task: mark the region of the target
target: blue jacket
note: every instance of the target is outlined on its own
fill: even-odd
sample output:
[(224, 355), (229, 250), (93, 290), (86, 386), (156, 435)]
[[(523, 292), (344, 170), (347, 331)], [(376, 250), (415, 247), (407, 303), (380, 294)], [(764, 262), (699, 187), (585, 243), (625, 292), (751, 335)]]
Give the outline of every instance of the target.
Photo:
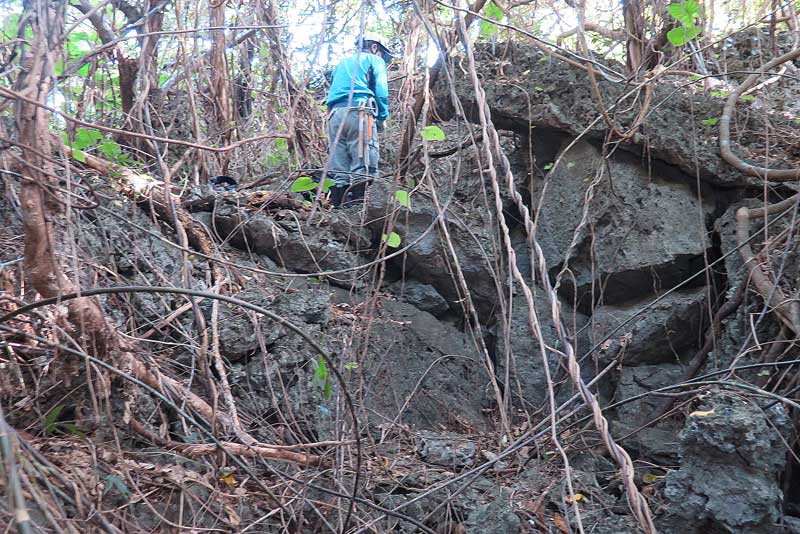
[(377, 119), (383, 121), (389, 117), (388, 104), (388, 77), (386, 65), (383, 59), (368, 52), (360, 52), (341, 61), (334, 70), (328, 95), (327, 104), (329, 108), (334, 104), (346, 103), (350, 96), (351, 84), (353, 88), (352, 102), (362, 98), (375, 97), (378, 109)]

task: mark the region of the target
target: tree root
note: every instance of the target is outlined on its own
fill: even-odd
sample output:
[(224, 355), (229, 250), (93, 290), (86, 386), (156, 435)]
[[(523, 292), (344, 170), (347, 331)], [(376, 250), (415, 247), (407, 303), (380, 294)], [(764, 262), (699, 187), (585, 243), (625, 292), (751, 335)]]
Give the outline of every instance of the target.
[(793, 332), (797, 335), (800, 331), (800, 304), (794, 299), (787, 298), (777, 281), (772, 281), (762, 268), (749, 243), (750, 234), (749, 225), (751, 216), (764, 217), (780, 212), (789, 208), (800, 200), (800, 193), (783, 201), (761, 208), (750, 209), (746, 207), (739, 208), (736, 213), (736, 235), (741, 257), (759, 294), (764, 298), (765, 303), (772, 308), (780, 321)]

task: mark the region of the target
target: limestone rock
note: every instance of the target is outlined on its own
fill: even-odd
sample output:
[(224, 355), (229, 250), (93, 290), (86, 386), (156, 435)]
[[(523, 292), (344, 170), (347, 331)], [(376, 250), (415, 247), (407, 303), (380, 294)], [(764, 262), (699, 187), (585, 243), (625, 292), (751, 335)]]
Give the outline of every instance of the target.
[(476, 462), (477, 447), (474, 442), (463, 436), (452, 433), (420, 432), (417, 436), (417, 452), (423, 461), (452, 469), (458, 469), (471, 466)]
[(448, 303), (442, 296), (433, 286), (410, 280), (404, 284), (401, 295), (402, 299), (423, 311), (430, 313), (435, 316), (439, 316), (447, 312), (450, 308)]
[(691, 348), (697, 344), (704, 318), (706, 288), (677, 291), (668, 295), (662, 300), (642, 313), (638, 312), (659, 296), (654, 295), (617, 305), (600, 306), (596, 309), (592, 319), (592, 339), (595, 344), (601, 342), (622, 323), (635, 316), (633, 320), (612, 336), (609, 343), (603, 346), (604, 353), (611, 357), (616, 355), (621, 345), (625, 344), (623, 364), (634, 365), (661, 363), (675, 363), (690, 356)]
[(742, 398), (727, 393), (716, 393), (705, 397), (702, 408), (706, 413), (690, 415), (680, 437), (681, 468), (668, 473), (666, 495), (672, 504), (672, 511), (687, 520), (699, 523), (709, 522), (723, 532), (742, 534), (764, 534), (777, 532), (783, 495), (777, 478), (785, 463), (785, 447), (777, 432), (787, 429), (788, 421), (783, 406), (779, 404), (765, 410)]
[[(577, 292), (581, 308), (592, 306), (592, 290), (596, 301), (601, 295), (603, 303), (616, 304), (654, 293), (654, 288), (669, 288), (697, 271), (702, 265), (705, 236), (705, 210), (688, 184), (672, 181), (646, 170), (632, 156), (620, 156), (607, 163), (596, 148), (588, 142), (580, 142), (561, 156), (563, 161), (548, 177), (538, 221), (537, 237), (551, 273), (557, 273), (566, 259), (571, 275), (564, 278), (563, 287), (567, 295)], [(570, 248), (574, 233), (579, 226), (584, 208), (584, 195), (589, 184), (603, 166), (605, 175), (597, 186), (589, 208), (588, 222), (579, 233), (574, 247)]]

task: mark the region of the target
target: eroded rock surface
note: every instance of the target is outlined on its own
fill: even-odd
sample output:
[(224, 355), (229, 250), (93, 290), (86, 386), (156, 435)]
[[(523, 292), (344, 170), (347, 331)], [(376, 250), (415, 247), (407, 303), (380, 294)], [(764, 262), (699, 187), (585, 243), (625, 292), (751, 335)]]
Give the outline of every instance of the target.
[(626, 366), (646, 364), (667, 363), (675, 363), (686, 359), (692, 355), (686, 350), (696, 344), (707, 313), (704, 307), (706, 288), (677, 291), (666, 296), (660, 301), (643, 312), (641, 310), (661, 295), (657, 294), (618, 305), (608, 305), (598, 307), (592, 317), (592, 340), (594, 344), (601, 343), (618, 327), (630, 319), (631, 320), (610, 338), (611, 342), (603, 346), (604, 352), (614, 357), (624, 344), (623, 362)]
[(667, 478), (666, 495), (672, 504), (672, 511), (697, 526), (709, 524), (724, 532), (743, 534), (773, 533), (777, 531), (783, 495), (777, 479), (785, 464), (785, 446), (778, 433), (786, 429), (788, 420), (781, 404), (765, 409), (755, 404), (756, 400), (749, 400), (726, 393), (715, 393), (705, 398), (700, 409), (688, 417), (686, 425), (680, 436), (680, 452), (682, 463), (680, 469), (670, 472)]
[[(564, 288), (577, 290), (581, 308), (591, 306), (593, 300), (615, 304), (653, 293), (654, 289), (671, 287), (702, 267), (702, 255), (705, 250), (705, 209), (688, 184), (672, 181), (647, 170), (629, 156), (619, 157), (606, 163), (597, 148), (586, 142), (580, 142), (561, 156), (563, 160), (559, 167), (549, 174), (541, 191), (544, 198), (538, 221), (537, 237), (551, 272), (556, 273), (566, 260), (571, 274), (563, 279)], [(586, 205), (584, 197), (591, 181), (599, 179), (588, 207), (588, 218), (572, 247), (574, 234), (582, 219)]]

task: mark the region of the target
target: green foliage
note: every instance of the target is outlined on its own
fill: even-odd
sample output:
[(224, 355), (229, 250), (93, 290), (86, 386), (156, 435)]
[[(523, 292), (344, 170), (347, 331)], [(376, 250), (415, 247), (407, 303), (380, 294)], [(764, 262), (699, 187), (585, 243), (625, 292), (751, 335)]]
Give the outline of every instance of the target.
[(331, 385), (327, 368), (324, 358), (320, 355), (316, 363), (316, 366), (313, 377), (313, 383), (322, 389), (323, 397), (325, 400), (329, 400), (331, 396)]
[(749, 95), (743, 95), (740, 97), (739, 98), (740, 101), (746, 102), (750, 102), (755, 100), (755, 96), (751, 94), (747, 94)]
[[(289, 161), (290, 157), (288, 149), (288, 140), (285, 138), (275, 138), (275, 150), (268, 156), (268, 164), (273, 167), (279, 166), (285, 162)], [(278, 130), (285, 129), (285, 127), (281, 128), (279, 124)]]
[[(500, 21), (504, 15), (502, 11), (494, 2), (490, 0), (486, 5), (485, 10), (485, 16), (489, 19)], [(480, 30), (480, 36), (485, 38), (493, 36), (497, 33), (497, 27), (494, 23), (484, 19), (481, 19)]]
[(90, 128), (78, 128), (75, 133), (74, 140), (70, 140), (66, 132), (61, 134), (65, 144), (73, 149), (72, 153), (74, 160), (84, 163), (86, 160), (86, 151), (91, 150), (96, 150), (100, 152), (104, 158), (116, 164), (127, 166), (132, 166), (134, 162), (129, 155), (123, 152), (121, 146), (110, 138), (104, 138), (102, 133), (96, 129)]
[(64, 405), (60, 404), (51, 409), (49, 413), (45, 416), (44, 429), (46, 434), (53, 434), (57, 430), (58, 424), (58, 418), (60, 414), (64, 407)]
[(114, 489), (125, 498), (128, 498), (131, 494), (130, 490), (121, 477), (114, 475), (108, 474), (104, 479), (104, 497), (110, 490)]
[(19, 22), (20, 14), (13, 14), (4, 21), (0, 27), (0, 36), (4, 42), (12, 39), (16, 36)]
[(401, 238), (396, 232), (391, 232), (389, 235), (385, 234), (382, 235), (382, 241), (386, 243), (388, 247), (394, 248), (398, 248), (401, 244)]
[(400, 205), (410, 209), (410, 203), (409, 192), (404, 190), (398, 190), (395, 194), (397, 201)]
[(681, 26), (674, 28), (668, 32), (667, 37), (671, 44), (676, 47), (683, 46), (691, 40), (696, 38), (701, 33), (701, 27), (695, 24), (695, 20), (699, 15), (699, 9), (696, 0), (687, 0), (683, 2), (673, 4), (667, 7), (667, 11), (677, 20), (681, 23)]
[(58, 433), (75, 435), (76, 436), (83, 436), (84, 434), (76, 424), (69, 422), (65, 422), (59, 421), (59, 417), (64, 408), (64, 404), (59, 404), (50, 410), (45, 417), (44, 426), (44, 430), (46, 434), (51, 435)]
[(710, 126), (715, 126), (719, 121), (720, 120), (716, 117), (713, 117), (705, 119), (702, 122), (703, 125)]
[(428, 141), (442, 141), (446, 139), (445, 135), (443, 131), (440, 127), (433, 125), (429, 125), (422, 129), (420, 133), (423, 138)]
[[(316, 190), (320, 184), (308, 176), (300, 176), (291, 184), (290, 191), (294, 193), (301, 193)], [(331, 187), (335, 185), (335, 183), (332, 179), (325, 178), (322, 189), (322, 193), (327, 193)]]
[(317, 188), (319, 184), (312, 179), (311, 177), (307, 176), (300, 176), (293, 182), (291, 186), (290, 191), (294, 193), (300, 193), (313, 190)]

